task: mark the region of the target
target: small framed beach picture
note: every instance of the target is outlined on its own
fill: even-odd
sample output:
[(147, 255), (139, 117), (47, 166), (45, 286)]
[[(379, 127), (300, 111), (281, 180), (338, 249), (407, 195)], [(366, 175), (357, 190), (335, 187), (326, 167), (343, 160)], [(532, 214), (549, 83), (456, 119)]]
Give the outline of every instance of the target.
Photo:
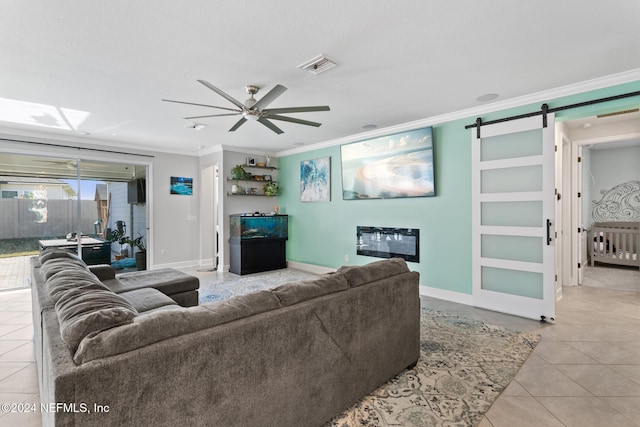
[(193, 178), (179, 177), (175, 177), (171, 176), (170, 179), (170, 194), (185, 195), (191, 196), (193, 193)]

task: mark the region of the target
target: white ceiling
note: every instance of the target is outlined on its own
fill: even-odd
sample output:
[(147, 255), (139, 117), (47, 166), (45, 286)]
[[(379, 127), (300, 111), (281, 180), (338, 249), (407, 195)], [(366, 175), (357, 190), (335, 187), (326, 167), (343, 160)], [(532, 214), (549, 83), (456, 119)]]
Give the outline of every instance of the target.
[[(364, 125), (374, 124), (381, 128), (477, 107), (476, 97), (493, 92), (499, 95), (496, 102), (629, 71), (640, 70), (640, 1), (634, 0), (497, 1), (351, 0), (234, 2), (207, 0), (180, 2), (173, 0), (67, 0), (63, 1), (6, 0), (0, 18), (0, 131), (18, 134), (33, 131), (56, 133), (56, 137), (102, 144), (190, 153), (220, 144), (245, 150), (278, 152), (362, 133)], [(238, 117), (221, 117), (197, 120), (209, 126), (201, 131), (186, 128), (185, 116), (213, 114), (220, 110), (161, 102), (161, 97), (233, 108), (229, 102), (195, 81), (205, 79), (242, 102), (247, 96), (244, 88), (248, 83), (261, 86), (258, 99), (278, 83), (290, 89), (271, 104), (271, 108), (329, 104), (330, 112), (297, 113), (290, 116), (323, 123), (319, 128), (277, 121), (285, 133), (279, 136), (258, 123), (247, 123), (235, 132), (227, 132)], [(296, 66), (322, 53), (339, 63), (338, 67), (316, 76), (300, 70)]]

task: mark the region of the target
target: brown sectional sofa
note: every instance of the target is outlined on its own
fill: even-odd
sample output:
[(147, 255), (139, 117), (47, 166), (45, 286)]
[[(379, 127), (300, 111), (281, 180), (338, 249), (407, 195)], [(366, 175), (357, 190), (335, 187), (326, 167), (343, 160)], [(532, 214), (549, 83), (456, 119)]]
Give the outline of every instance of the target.
[[(36, 346), (41, 339), (39, 365), (41, 403), (65, 402), (81, 409), (43, 413), (43, 425), (68, 426), (148, 425), (161, 426), (320, 426), (404, 369), (416, 363), (419, 356), (419, 317), (418, 273), (410, 272), (402, 259), (392, 259), (357, 267), (342, 267), (338, 272), (307, 281), (292, 283), (219, 302), (185, 308), (161, 299), (165, 295), (154, 289), (149, 293), (143, 288), (110, 295), (83, 272), (81, 266), (68, 263), (68, 270), (54, 268), (63, 266), (64, 261), (33, 262), (34, 311), (41, 313), (41, 322), (36, 331)], [(85, 300), (97, 299), (96, 313), (86, 308)], [(83, 322), (87, 318), (97, 318), (98, 322)]]

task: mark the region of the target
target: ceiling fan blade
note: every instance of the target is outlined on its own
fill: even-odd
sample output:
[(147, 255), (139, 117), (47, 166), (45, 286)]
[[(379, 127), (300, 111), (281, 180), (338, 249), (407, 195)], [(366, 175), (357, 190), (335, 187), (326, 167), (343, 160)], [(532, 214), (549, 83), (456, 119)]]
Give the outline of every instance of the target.
[(262, 124), (270, 129), (274, 132), (278, 134), (281, 134), (285, 132), (283, 131), (274, 124), (265, 118), (263, 117), (262, 117), (258, 119), (258, 122), (262, 123)]
[(191, 105), (207, 107), (221, 109), (231, 111), (235, 111), (240, 112), (237, 110), (229, 108), (210, 105), (188, 102), (173, 100), (165, 99), (161, 99), (161, 101), (176, 103)]
[(330, 106), (309, 106), (307, 107), (296, 107), (276, 108), (272, 109), (264, 110), (265, 113), (272, 113), (276, 114), (283, 113), (308, 112), (323, 111), (330, 111)]
[(229, 132), (235, 131), (236, 130), (247, 121), (243, 116), (239, 121), (235, 123), (233, 127), (230, 130), (229, 128)]
[(317, 127), (321, 126), (321, 123), (304, 120), (295, 118), (278, 115), (270, 115), (266, 118), (273, 120), (279, 120), (284, 121), (305, 125)]
[(232, 97), (221, 90), (217, 88), (208, 82), (203, 80), (197, 80), (197, 81), (210, 89), (226, 99), (241, 109), (243, 109), (246, 107), (244, 105)]
[(183, 118), (187, 120), (194, 119), (206, 118), (215, 117), (228, 116), (232, 116), (240, 114), (241, 113), (226, 113), (224, 114), (207, 115), (197, 116), (185, 117)]
[(252, 110), (256, 110), (260, 111), (272, 102), (278, 97), (284, 93), (288, 88), (278, 84), (273, 88), (259, 100), (257, 102), (254, 106), (251, 107)]

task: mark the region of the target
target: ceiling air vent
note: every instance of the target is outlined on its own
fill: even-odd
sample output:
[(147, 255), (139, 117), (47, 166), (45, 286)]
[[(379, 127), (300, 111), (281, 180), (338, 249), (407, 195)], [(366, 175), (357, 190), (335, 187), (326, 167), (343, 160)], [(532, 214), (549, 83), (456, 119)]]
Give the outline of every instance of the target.
[(334, 67), (338, 64), (332, 60), (321, 54), (300, 65), (297, 66), (297, 68), (307, 71), (312, 74), (317, 75)]
[(207, 127), (207, 125), (202, 123), (192, 122), (188, 123), (184, 126), (186, 128), (198, 130), (201, 130)]
[(595, 116), (598, 118), (604, 118), (621, 115), (626, 114), (635, 113), (639, 111), (640, 111), (639, 107), (634, 109), (631, 109), (614, 112), (610, 113), (602, 114)]

